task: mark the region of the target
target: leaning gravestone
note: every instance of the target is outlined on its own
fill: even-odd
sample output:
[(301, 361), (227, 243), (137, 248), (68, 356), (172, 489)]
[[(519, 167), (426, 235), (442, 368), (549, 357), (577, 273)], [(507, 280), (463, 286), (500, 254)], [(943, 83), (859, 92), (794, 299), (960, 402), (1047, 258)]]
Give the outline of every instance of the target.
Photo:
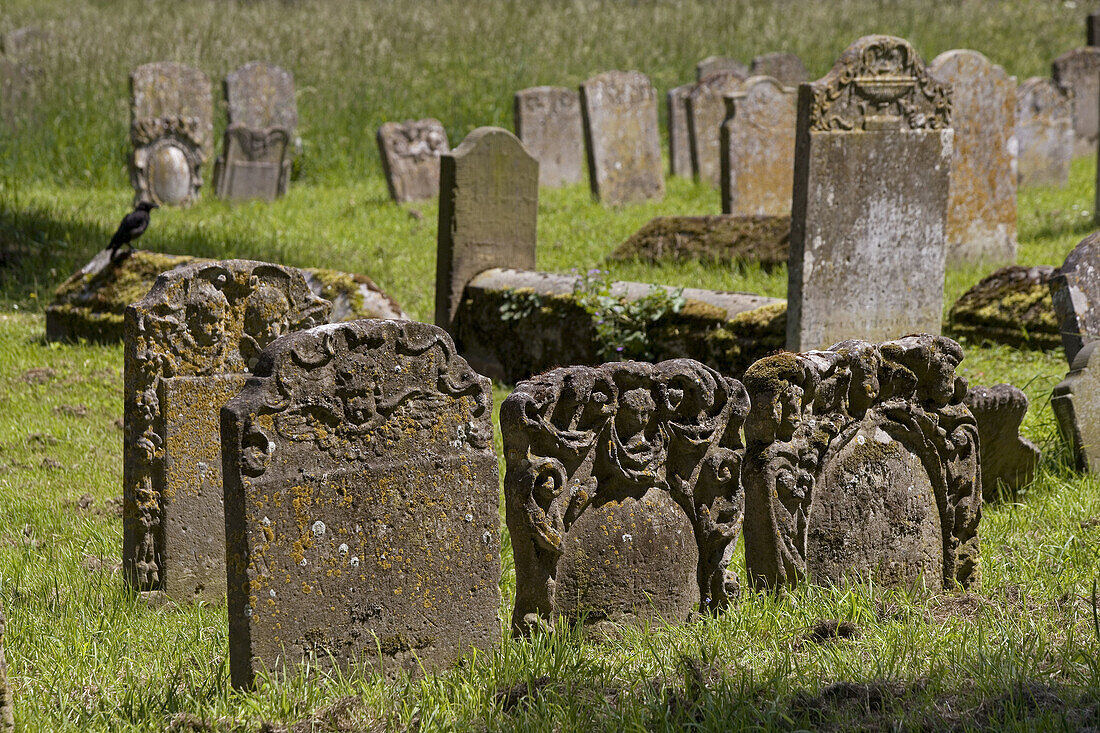
[(914, 585), (924, 579), (934, 588), (976, 585), (980, 580), (978, 527), (982, 505), (978, 428), (963, 400), (967, 383), (954, 372), (963, 355), (958, 344), (944, 337), (921, 334), (879, 344), (853, 340), (838, 343), (831, 350), (769, 356), (749, 367), (743, 379), (753, 406), (745, 425), (746, 449), (742, 475), (746, 493), (745, 536), (746, 562), (750, 583), (761, 588), (789, 587), (805, 582), (838, 584), (851, 577), (887, 585)]
[(1097, 141), (1100, 130), (1100, 68), (1100, 48), (1075, 48), (1052, 61), (1052, 79), (1072, 98), (1074, 137), (1074, 156), (1088, 156), (1097, 154)]
[(727, 569), (740, 530), (744, 507), (740, 478), (742, 448), (738, 432), (750, 406), (742, 384), (690, 359), (676, 359), (653, 364), (634, 362), (560, 368), (521, 383), (502, 405), (500, 418), (507, 466), (505, 481), (506, 516), (515, 558), (517, 585), (512, 625), (515, 632), (553, 624), (556, 618), (598, 626), (608, 623), (681, 623), (698, 611), (722, 609), (739, 588), (736, 575)]
[(1067, 361), (1072, 364), (1076, 356), (1087, 343), (1100, 339), (1100, 233), (1094, 233), (1083, 240), (1074, 248), (1050, 280), (1050, 290)]
[(580, 89), (590, 186), (596, 198), (606, 204), (617, 204), (663, 198), (664, 184), (659, 138), (656, 93), (647, 76), (635, 71), (612, 71), (600, 74), (583, 83)]
[(467, 283), (480, 272), (496, 267), (535, 269), (539, 164), (513, 134), (500, 128), (482, 127), (472, 131), (454, 151), (443, 155), (441, 160), (435, 305), (435, 323), (454, 334), (454, 320)]
[(439, 194), (440, 157), (450, 151), (446, 132), (441, 122), (431, 117), (419, 120), (409, 120), (402, 123), (386, 122), (377, 130), (377, 141), (391, 198), (399, 203), (431, 199)]
[(213, 105), (209, 79), (200, 71), (177, 63), (159, 62), (139, 66), (131, 75), (131, 141), (134, 147), (130, 164), (130, 175), (135, 194), (135, 203), (144, 200), (164, 205), (189, 205), (197, 199), (202, 182), (202, 167), (211, 157), (213, 150)]
[(231, 677), (235, 686), (248, 688), (259, 671), (294, 664), (310, 655), (322, 664), (375, 663), (385, 673), (449, 666), (471, 647), (491, 654), (500, 639), (500, 536), (498, 466), (493, 444), (491, 384), (459, 357), (445, 331), (424, 323), (365, 320), (314, 328), (282, 337), (268, 347), (248, 384), (222, 411), (226, 514)]
[(0, 733), (9, 733), (14, 731), (13, 701), (11, 688), (7, 673), (7, 668), (5, 652), (6, 630), (6, 623), (3, 606), (0, 604)]
[(584, 157), (583, 126), (578, 92), (567, 88), (543, 86), (522, 90), (516, 93), (514, 99), (514, 121), (516, 134), (539, 164), (539, 182), (541, 186), (556, 187), (583, 182), (584, 176)]
[(785, 86), (794, 86), (810, 79), (809, 74), (800, 58), (795, 54), (784, 52), (774, 52), (755, 57), (752, 61), (750, 69), (750, 76), (768, 76), (774, 78)]
[(719, 188), (721, 180), (721, 127), (726, 115), (725, 98), (739, 90), (744, 80), (742, 75), (731, 72), (719, 72), (706, 77), (695, 85), (687, 99), (687, 116), (693, 175), (698, 180)]
[(740, 91), (726, 98), (727, 117), (721, 126), (721, 179), (723, 212), (727, 214), (787, 217), (791, 211), (797, 107), (795, 90), (781, 86), (776, 80), (768, 77), (752, 77), (743, 84)]
[(1072, 101), (1052, 80), (1033, 76), (1020, 85), (1017, 91), (1016, 134), (1018, 149), (1018, 185), (1052, 185), (1061, 187), (1066, 185), (1074, 146)]
[(1016, 121), (1016, 80), (980, 53), (968, 50), (952, 50), (937, 56), (928, 67), (936, 80), (953, 88), (951, 120), (955, 132), (947, 220), (947, 263), (953, 265), (977, 262), (1000, 265), (1015, 263), (1017, 246), (1016, 235), (1017, 141), (1015, 137)]
[(1073, 358), (1070, 371), (1062, 382), (1054, 388), (1051, 398), (1051, 404), (1061, 435), (1070, 447), (1079, 471), (1095, 473), (1100, 472), (1100, 398), (1100, 358), (1097, 354), (1097, 340), (1086, 344)]
[(125, 310), (124, 470), (123, 568), (130, 586), (139, 591), (162, 591), (171, 599), (219, 601), (225, 594), (225, 542), (218, 409), (246, 383), (248, 370), (257, 363), (261, 350), (281, 334), (327, 322), (331, 304), (313, 295), (299, 270), (240, 259), (191, 264), (161, 275), (146, 296)]
[(866, 36), (847, 48), (824, 79), (800, 85), (793, 193), (788, 295), (787, 348), (793, 351), (821, 348), (846, 338), (886, 339), (913, 332), (939, 333), (941, 321), (945, 265), (945, 228), (953, 133), (950, 127), (951, 90), (933, 80), (913, 47), (903, 39), (886, 36)]
[(749, 71), (746, 65), (735, 59), (730, 57), (718, 56), (710, 56), (698, 62), (696, 66), (696, 78), (698, 82), (713, 74), (718, 73), (733, 73), (744, 79), (749, 76)]
[(992, 387), (974, 386), (967, 392), (964, 403), (974, 416), (978, 428), (983, 501), (995, 500), (1003, 487), (1011, 493), (1032, 483), (1041, 452), (1037, 446), (1020, 435), (1019, 428), (1030, 404), (1024, 392), (1011, 384), (998, 384)]
[(687, 119), (687, 98), (695, 84), (685, 84), (674, 88), (668, 91), (666, 98), (667, 105), (670, 163), (670, 176), (692, 177), (691, 155)]

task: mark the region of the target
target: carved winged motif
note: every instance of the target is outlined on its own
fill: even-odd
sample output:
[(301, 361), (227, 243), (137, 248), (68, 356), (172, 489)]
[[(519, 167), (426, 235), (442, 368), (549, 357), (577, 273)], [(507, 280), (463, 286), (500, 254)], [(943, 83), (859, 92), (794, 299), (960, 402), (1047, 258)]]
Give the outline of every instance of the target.
[(173, 137), (201, 152), (203, 144), (203, 132), (201, 128), (201, 122), (197, 117), (178, 115), (167, 115), (169, 116), (137, 118), (132, 121), (131, 128), (131, 142), (136, 147), (151, 145), (160, 138)]
[(419, 161), (438, 156), (448, 151), (446, 134), (439, 122), (429, 119), (416, 121), (410, 120), (394, 127), (392, 134), (392, 148), (395, 155)]
[(290, 137), (289, 133), (286, 129), (278, 127), (271, 127), (262, 129), (252, 128), (240, 123), (233, 123), (228, 126), (226, 130), (227, 149), (231, 146), (242, 154), (247, 161), (269, 161), (282, 163)]

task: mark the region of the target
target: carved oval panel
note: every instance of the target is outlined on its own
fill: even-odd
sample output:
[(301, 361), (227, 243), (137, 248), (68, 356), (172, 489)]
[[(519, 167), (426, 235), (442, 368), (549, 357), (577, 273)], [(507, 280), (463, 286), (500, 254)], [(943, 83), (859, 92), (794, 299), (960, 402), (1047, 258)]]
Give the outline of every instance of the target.
[(191, 166), (184, 150), (173, 143), (159, 147), (150, 157), (148, 165), (148, 173), (151, 192), (156, 201), (163, 204), (176, 205), (183, 204), (192, 192)]

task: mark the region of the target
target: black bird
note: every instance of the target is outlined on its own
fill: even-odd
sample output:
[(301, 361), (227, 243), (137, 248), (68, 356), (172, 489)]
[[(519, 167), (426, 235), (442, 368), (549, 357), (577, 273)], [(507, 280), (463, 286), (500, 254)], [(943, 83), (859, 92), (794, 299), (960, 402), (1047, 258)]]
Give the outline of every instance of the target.
[(113, 261), (120, 247), (125, 244), (132, 247), (132, 241), (141, 236), (148, 227), (150, 220), (150, 210), (159, 208), (158, 204), (147, 201), (141, 201), (133, 211), (124, 217), (118, 229), (110, 241), (111, 259)]

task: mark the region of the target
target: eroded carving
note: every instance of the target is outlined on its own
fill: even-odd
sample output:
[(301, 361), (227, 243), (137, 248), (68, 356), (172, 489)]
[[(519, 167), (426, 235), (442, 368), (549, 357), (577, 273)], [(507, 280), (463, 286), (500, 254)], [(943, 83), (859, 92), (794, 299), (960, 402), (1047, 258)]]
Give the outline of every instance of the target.
[(440, 156), (450, 151), (446, 132), (441, 122), (430, 117), (419, 120), (408, 120), (402, 123), (386, 122), (377, 131), (377, 140), (391, 197), (398, 202), (425, 200), (438, 195), (439, 189)]

